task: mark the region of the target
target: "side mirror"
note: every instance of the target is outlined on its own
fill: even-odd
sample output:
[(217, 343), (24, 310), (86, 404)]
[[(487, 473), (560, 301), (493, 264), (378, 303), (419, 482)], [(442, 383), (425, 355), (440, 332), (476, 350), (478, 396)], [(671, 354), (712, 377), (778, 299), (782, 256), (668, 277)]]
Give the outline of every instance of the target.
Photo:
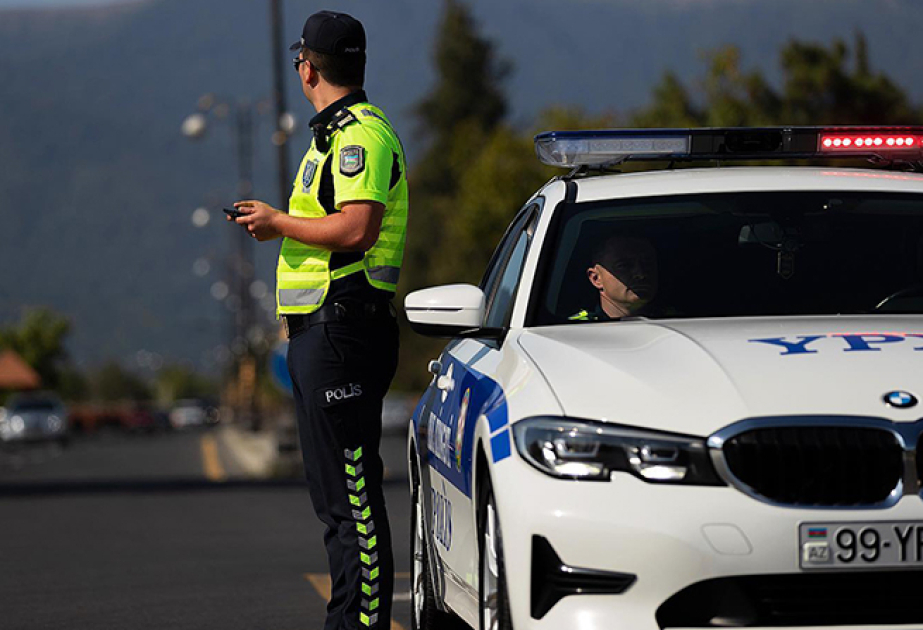
[(499, 339), (505, 332), (501, 329), (489, 329), (481, 327), (485, 312), (485, 294), (477, 287), (466, 284), (454, 284), (425, 289), (409, 293), (405, 299), (405, 310), (412, 329), (422, 335), (438, 337), (466, 337)]

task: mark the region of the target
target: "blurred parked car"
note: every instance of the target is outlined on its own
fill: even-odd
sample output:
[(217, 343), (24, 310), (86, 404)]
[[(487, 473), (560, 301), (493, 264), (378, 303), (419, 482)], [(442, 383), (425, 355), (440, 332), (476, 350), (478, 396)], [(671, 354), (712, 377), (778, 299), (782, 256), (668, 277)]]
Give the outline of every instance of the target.
[(180, 429), (188, 427), (217, 424), (219, 417), (219, 413), (218, 408), (204, 400), (196, 399), (185, 399), (176, 401), (169, 415), (170, 425), (175, 429)]
[(152, 404), (148, 403), (139, 403), (126, 414), (124, 424), (125, 428), (131, 431), (145, 431), (149, 432), (166, 430), (171, 428), (171, 421), (168, 413)]
[(56, 394), (49, 392), (36, 392), (12, 396), (5, 407), (0, 408), (0, 442), (9, 443), (48, 441), (57, 441), (63, 445), (67, 443), (69, 438), (67, 415), (67, 411), (63, 403)]

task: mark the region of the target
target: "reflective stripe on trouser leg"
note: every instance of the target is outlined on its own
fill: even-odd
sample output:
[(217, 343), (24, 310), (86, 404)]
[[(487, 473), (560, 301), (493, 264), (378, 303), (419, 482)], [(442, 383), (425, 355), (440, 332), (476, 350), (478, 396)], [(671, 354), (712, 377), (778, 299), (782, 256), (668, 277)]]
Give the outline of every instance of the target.
[(365, 486), (362, 461), (362, 448), (358, 447), (355, 451), (345, 450), (347, 481), (349, 492), (349, 500), (352, 507), (352, 514), (357, 526), (362, 580), (361, 588), (363, 595), (361, 602), (360, 623), (367, 627), (377, 626), (379, 615), (377, 611), (380, 604), (378, 579), (380, 575), (380, 567), (378, 566), (377, 537), (374, 533), (375, 527), (372, 517), (367, 495), (363, 490)]

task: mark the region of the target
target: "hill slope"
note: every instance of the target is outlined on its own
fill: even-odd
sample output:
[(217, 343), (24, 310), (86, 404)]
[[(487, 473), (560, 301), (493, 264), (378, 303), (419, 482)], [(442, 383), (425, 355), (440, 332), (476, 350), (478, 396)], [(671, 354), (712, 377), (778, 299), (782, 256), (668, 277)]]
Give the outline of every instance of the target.
[[(233, 227), (215, 219), (202, 230), (190, 224), (191, 210), (209, 199), (218, 204), (232, 201), (235, 173), (233, 137), (229, 125), (213, 124), (206, 141), (194, 145), (180, 136), (179, 125), (204, 91), (257, 101), (269, 93), (268, 3), (238, 0), (149, 0), (110, 7), (0, 11), (0, 201), (0, 270), (0, 323), (16, 319), (23, 305), (47, 304), (71, 316), (76, 324), (70, 349), (81, 364), (93, 364), (108, 356), (126, 360), (141, 348), (197, 364), (226, 337), (227, 313), (208, 293), (212, 283), (223, 278)], [(874, 67), (884, 69), (918, 101), (923, 100), (923, 58), (910, 53), (923, 26), (923, 3), (906, 0), (657, 0), (471, 0), (484, 31), (515, 66), (508, 88), (513, 120), (524, 124), (550, 103), (580, 104), (591, 110), (624, 110), (644, 104), (651, 86), (668, 67), (685, 77), (701, 74), (700, 52), (727, 42), (741, 45), (747, 65), (762, 67), (774, 78), (779, 46), (790, 38), (828, 42), (834, 37), (849, 38), (860, 28), (868, 37)], [(403, 135), (411, 158), (421, 152), (410, 109), (434, 79), (429, 60), (441, 3), (400, 0), (377, 3), (343, 0), (334, 7), (352, 12), (368, 25), (371, 55), (368, 92), (389, 112)], [(276, 203), (268, 121), (258, 128), (256, 194)], [(290, 0), (287, 4), (286, 40), (297, 38), (303, 18), (315, 6)], [(271, 286), (275, 246), (259, 247), (258, 275)], [(313, 114), (289, 77), (289, 103), (303, 123)], [(204, 279), (191, 273), (195, 259), (210, 257), (212, 270)], [(292, 143), (293, 164), (309, 136), (303, 132)]]

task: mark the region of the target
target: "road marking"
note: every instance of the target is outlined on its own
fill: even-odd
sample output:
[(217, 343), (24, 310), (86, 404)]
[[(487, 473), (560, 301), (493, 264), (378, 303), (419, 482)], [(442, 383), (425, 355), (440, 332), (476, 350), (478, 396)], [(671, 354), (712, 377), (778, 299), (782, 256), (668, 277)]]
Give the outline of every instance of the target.
[(325, 574), (305, 574), (305, 579), (309, 581), (314, 588), (324, 600), (329, 601), (331, 597), (331, 590), (330, 577)]
[[(329, 601), (331, 594), (330, 577), (326, 574), (321, 574), (305, 573), (304, 577), (314, 588), (319, 595), (326, 601)], [(394, 576), (395, 580), (400, 579), (410, 579), (410, 572), (396, 572)], [(402, 624), (392, 619), (391, 626), (391, 630), (405, 630)], [(394, 601), (405, 601), (403, 595), (394, 595)]]
[(201, 437), (201, 449), (203, 461), (204, 474), (208, 480), (218, 482), (226, 480), (226, 474), (219, 460), (217, 442), (214, 436), (209, 434)]

